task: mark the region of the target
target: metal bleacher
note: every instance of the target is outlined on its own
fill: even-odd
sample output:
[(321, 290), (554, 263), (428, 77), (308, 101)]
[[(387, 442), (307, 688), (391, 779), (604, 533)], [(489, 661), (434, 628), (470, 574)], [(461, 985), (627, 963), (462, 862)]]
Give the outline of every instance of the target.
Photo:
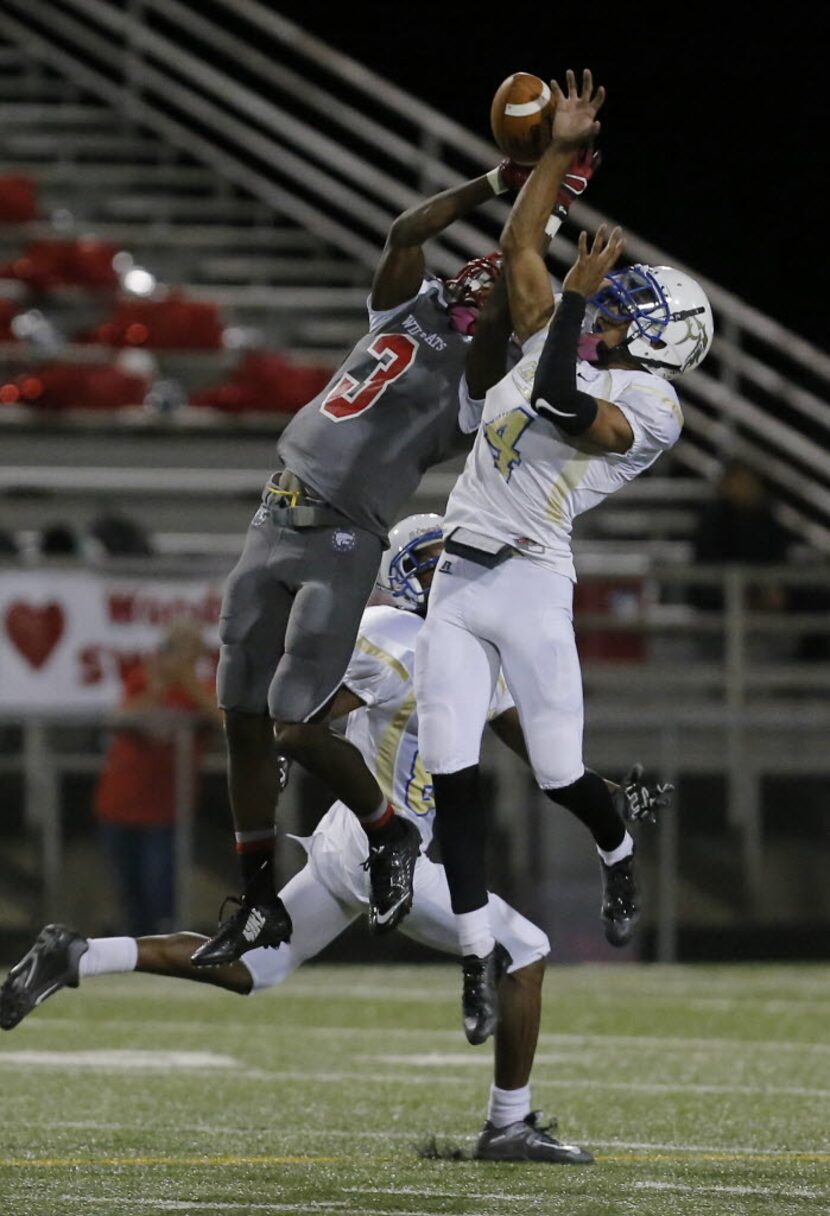
[[(37, 179), (45, 219), (0, 230), (0, 257), (28, 239), (53, 234), (90, 234), (117, 242), (162, 284), (181, 287), (191, 298), (215, 301), (226, 321), (226, 348), (219, 351), (166, 351), (156, 354), (157, 375), (180, 381), (188, 389), (220, 381), (252, 343), (333, 364), (363, 328), (366, 287), (390, 218), (421, 195), (492, 166), (493, 146), (321, 42), (259, 0), (209, 0), (198, 7), (175, 0), (65, 0), (7, 0), (0, 15), (0, 89), (5, 119), (0, 132), (0, 172), (26, 171)], [(711, 357), (681, 386), (687, 423), (684, 439), (657, 472), (622, 491), (613, 509), (584, 519), (578, 535), (582, 561), (686, 561), (695, 512), (725, 458), (735, 455), (758, 467), (776, 491), (781, 518), (800, 541), (802, 555), (830, 552), (830, 481), (826, 449), (829, 410), (824, 398), (830, 359), (714, 284), (707, 283), (719, 333)], [(167, 552), (234, 552), (285, 417), (223, 418), (184, 407), (162, 417), (141, 406), (108, 419), (73, 414), (60, 420), (61, 441), (43, 461), (42, 427), (16, 407), (2, 410), (5, 457), (0, 462), (0, 493), (6, 495), (11, 527), (35, 530), (61, 494), (61, 508), (78, 521), (104, 497), (125, 499)], [(507, 205), (496, 199), (432, 245), (429, 262), (440, 273), (495, 244)], [(412, 506), (441, 510), (458, 463), (427, 474)], [(209, 531), (187, 477), (202, 483), (200, 470), (209, 470), (214, 501)], [(628, 236), (628, 256), (659, 263), (674, 260), (635, 235)], [(18, 343), (0, 349), (0, 365), (25, 355), (34, 365), (50, 351)], [(553, 242), (551, 268), (561, 275), (574, 250), (567, 234)], [(83, 303), (73, 291), (57, 292), (51, 306), (76, 319)], [(63, 358), (101, 360), (107, 352), (88, 346), (64, 349)], [(605, 217), (578, 203), (574, 221), (592, 230)], [(112, 436), (127, 431), (132, 440), (128, 459)]]

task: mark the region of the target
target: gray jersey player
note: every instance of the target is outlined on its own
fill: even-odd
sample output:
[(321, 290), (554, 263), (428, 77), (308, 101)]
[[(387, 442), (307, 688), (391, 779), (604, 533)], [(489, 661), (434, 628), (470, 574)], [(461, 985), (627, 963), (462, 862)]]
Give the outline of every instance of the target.
[(193, 958), (197, 965), (225, 964), (251, 949), (291, 939), (291, 919), (275, 893), (273, 880), (274, 810), (278, 797), (274, 747), (317, 775), (357, 815), (368, 834), (372, 894), (385, 929), (392, 929), (408, 910), (419, 839), (385, 802), (380, 805), (356, 749), (329, 729), (330, 704), (348, 664), (363, 609), (372, 590), (389, 527), (425, 469), (461, 448), (464, 432), (474, 431), (484, 394), (504, 373), (510, 322), (503, 289), (493, 290), (501, 264), (498, 254), (474, 261), (445, 283), (426, 275), (423, 243), (499, 192), (520, 186), (527, 173), (505, 161), (490, 173), (434, 196), (399, 216), (393, 223), (375, 274), (369, 301), (370, 328), (319, 395), (291, 421), (277, 447), (282, 466), (269, 481), (248, 533), (245, 548), (227, 583), (221, 617), (221, 650), (217, 684), (228, 744), (230, 798), (245, 890), (236, 910)]

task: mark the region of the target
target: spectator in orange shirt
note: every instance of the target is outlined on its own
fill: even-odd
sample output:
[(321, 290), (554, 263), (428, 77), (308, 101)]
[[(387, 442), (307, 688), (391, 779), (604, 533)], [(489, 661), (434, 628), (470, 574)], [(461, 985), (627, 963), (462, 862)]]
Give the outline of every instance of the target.
[(176, 731), (178, 714), (198, 715), (202, 725), (195, 735), (193, 780), (195, 785), (206, 726), (222, 724), (215, 700), (214, 682), (201, 680), (198, 667), (207, 653), (201, 633), (195, 623), (182, 619), (171, 624), (157, 652), (129, 673), (118, 714), (123, 720), (112, 741), (97, 787), (95, 807), (108, 857), (118, 888), (125, 933), (133, 934), (165, 932), (172, 928), (175, 897), (174, 845), (176, 802)]

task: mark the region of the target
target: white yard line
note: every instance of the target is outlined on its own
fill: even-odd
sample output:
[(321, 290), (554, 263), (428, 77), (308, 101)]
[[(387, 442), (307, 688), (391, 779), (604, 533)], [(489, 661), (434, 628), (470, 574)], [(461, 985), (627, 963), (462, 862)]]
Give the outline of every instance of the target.
[(81, 1205), (105, 1205), (112, 1211), (116, 1211), (120, 1208), (143, 1207), (159, 1211), (231, 1211), (245, 1213), (251, 1211), (278, 1212), (336, 1211), (350, 1211), (348, 1207), (339, 1201), (311, 1201), (300, 1203), (262, 1203), (242, 1201), (236, 1202), (208, 1201), (204, 1202), (155, 1199), (118, 1199), (65, 1195), (60, 1197), (60, 1202)]
[[(533, 1078), (533, 1088), (548, 1088), (592, 1090), (612, 1090), (645, 1093), (739, 1094), (757, 1096), (787, 1096), (817, 1098), (830, 1097), (830, 1089), (816, 1089), (803, 1087), (690, 1084), (682, 1081), (673, 1083), (621, 1082), (586, 1079), (551, 1079)], [(400, 1073), (385, 1074), (367, 1071), (288, 1071), (251, 1069), (235, 1075), (247, 1079), (272, 1083), (276, 1081), (333, 1084), (367, 1083), (378, 1084), (401, 1084)], [(406, 1085), (457, 1086), (464, 1083), (477, 1084), (477, 1078), (470, 1076), (463, 1077), (431, 1072), (427, 1075), (408, 1075), (405, 1079)]]
[[(799, 1042), (763, 1039), (750, 1040), (719, 1037), (653, 1036), (606, 1034), (562, 1034), (543, 1032), (538, 1040), (541, 1046), (572, 1048), (582, 1046), (595, 1050), (602, 1047), (615, 1048), (675, 1051), (679, 1048), (752, 1053), (762, 1050), (791, 1054), (830, 1054), (830, 1045), (826, 1042)], [(378, 1032), (376, 1027), (315, 1027), (293, 1022), (281, 1022), (276, 1011), (273, 1018), (260, 1022), (240, 1021), (239, 1029), (246, 1037), (259, 1031), (273, 1038), (275, 1032), (287, 1038), (294, 1034), (302, 1036), (341, 1039), (345, 1037), (378, 1039)], [(216, 1022), (189, 1020), (178, 1023), (164, 1020), (115, 1018), (95, 1019), (95, 1027), (114, 1026), (124, 1029), (145, 1030), (149, 1033), (190, 1034), (202, 1032), (215, 1036)], [(384, 1028), (383, 1039), (398, 1037), (414, 1043), (422, 1039), (443, 1039), (455, 1043), (464, 1042), (460, 1030)], [(81, 1017), (34, 1017), (25, 1020), (18, 1029), (46, 1033), (52, 1028), (90, 1026), (90, 1019)]]
[(196, 1071), (240, 1068), (240, 1062), (233, 1057), (208, 1052), (129, 1049), (108, 1049), (104, 1048), (73, 1051), (49, 1050), (13, 1049), (0, 1052), (0, 1065), (15, 1067), (119, 1071)]
[[(830, 1145), (786, 1150), (772, 1147), (721, 1144), (707, 1145), (667, 1142), (586, 1139), (589, 1148), (676, 1152), (692, 1154), (722, 1154), (768, 1156), (775, 1158), (822, 1156), (830, 1154)], [(293, 1130), (279, 1129), (279, 1140), (340, 1138), (345, 1140), (398, 1141), (416, 1144), (426, 1136), (436, 1135), (438, 1140), (473, 1144), (478, 1132), (469, 1128), (436, 1132), (428, 1128), (416, 1128), (410, 1131), (392, 1131), (322, 1129), (318, 1130), (303, 1128)], [(183, 1124), (177, 1121), (168, 1128), (157, 1123), (152, 1130), (160, 1134), (171, 1132), (221, 1136), (236, 1135), (245, 1136), (262, 1135), (273, 1141), (274, 1129), (265, 1132), (261, 1127), (214, 1124)], [(63, 1130), (146, 1133), (146, 1126), (143, 1122), (134, 1123), (49, 1119), (46, 1124), (50, 1129)], [(19, 1121), (0, 1121), (0, 1128), (19, 1128)], [(471, 1127), (476, 1120), (471, 1118)]]
[(632, 1189), (664, 1192), (746, 1196), (773, 1197), (778, 1200), (783, 1199), (802, 1199), (811, 1201), (830, 1198), (830, 1191), (816, 1191), (805, 1189), (782, 1189), (778, 1187), (737, 1186), (704, 1184), (687, 1184), (652, 1181), (630, 1183)]

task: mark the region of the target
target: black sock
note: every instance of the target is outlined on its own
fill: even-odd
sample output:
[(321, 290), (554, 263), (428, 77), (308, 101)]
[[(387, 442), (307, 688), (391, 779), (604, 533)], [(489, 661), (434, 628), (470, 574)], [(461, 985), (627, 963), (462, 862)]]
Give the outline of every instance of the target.
[(450, 890), (452, 909), (457, 914), (473, 911), (486, 905), (488, 899), (485, 860), (485, 825), (481, 806), (478, 765), (450, 774), (433, 776), (436, 805), (435, 829)]
[(240, 856), (245, 894), (245, 899), (249, 902), (255, 904), (263, 904), (274, 903), (276, 899), (274, 863), (274, 858), (272, 853), (265, 856), (261, 853), (247, 853)]
[(388, 821), (381, 828), (364, 828), (371, 845), (387, 844), (399, 839), (405, 833), (404, 817), (397, 814), (392, 814)]
[(552, 801), (566, 808), (586, 826), (592, 834), (598, 847), (606, 852), (611, 852), (623, 842), (626, 829), (624, 821), (614, 805), (611, 793), (603, 778), (587, 769), (578, 780), (567, 786), (543, 791)]

